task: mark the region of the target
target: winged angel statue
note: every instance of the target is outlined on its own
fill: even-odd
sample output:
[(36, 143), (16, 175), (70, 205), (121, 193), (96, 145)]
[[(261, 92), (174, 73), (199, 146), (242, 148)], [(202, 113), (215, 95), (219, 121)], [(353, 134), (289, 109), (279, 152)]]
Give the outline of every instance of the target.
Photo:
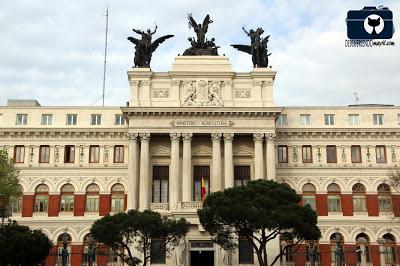
[(139, 30), (133, 29), (133, 31), (141, 36), (140, 40), (133, 37), (128, 37), (127, 39), (132, 42), (135, 46), (134, 67), (150, 67), (150, 63), (152, 55), (152, 53), (156, 50), (158, 46), (166, 40), (174, 36), (175, 35), (166, 35), (159, 38), (152, 42), (152, 35), (155, 34), (158, 27), (156, 25), (154, 31), (149, 30), (148, 28), (147, 32)]
[(217, 47), (214, 42), (216, 40), (212, 37), (209, 41), (205, 36), (208, 30), (208, 25), (213, 23), (209, 15), (206, 16), (202, 24), (196, 22), (190, 13), (188, 16), (189, 24), (189, 28), (193, 27), (197, 37), (197, 40), (191, 37), (187, 39), (192, 43), (190, 48), (186, 49), (183, 55), (218, 55)]
[(268, 54), (267, 44), (269, 40), (270, 35), (264, 38), (260, 37), (265, 31), (261, 28), (257, 28), (257, 30), (252, 30), (248, 31), (242, 26), (243, 31), (249, 36), (251, 41), (251, 45), (230, 45), (240, 51), (245, 52), (252, 55), (252, 61), (254, 67), (268, 67), (268, 57), (271, 53)]

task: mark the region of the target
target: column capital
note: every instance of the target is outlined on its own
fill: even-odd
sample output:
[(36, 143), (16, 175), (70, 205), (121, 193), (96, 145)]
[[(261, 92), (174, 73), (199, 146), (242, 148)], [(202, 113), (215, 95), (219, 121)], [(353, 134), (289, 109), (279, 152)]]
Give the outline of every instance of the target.
[(234, 133), (225, 133), (223, 134), (224, 140), (225, 141), (233, 141), (234, 135)]
[(218, 141), (218, 143), (221, 139), (222, 135), (221, 133), (211, 133), (211, 137), (212, 141)]
[(150, 133), (139, 133), (139, 138), (140, 136), (141, 141), (149, 141), (150, 139)]
[(182, 137), (183, 141), (191, 141), (193, 136), (193, 134), (191, 133), (182, 133)]
[(266, 142), (274, 142), (276, 139), (276, 134), (274, 133), (267, 133), (265, 134)]
[(171, 141), (179, 141), (181, 136), (181, 133), (170, 133), (170, 137)]
[(137, 141), (139, 137), (138, 133), (129, 133), (128, 135), (128, 139), (133, 141), (136, 142)]
[(264, 137), (264, 134), (260, 133), (254, 133), (253, 136), (253, 141), (256, 142), (262, 142)]

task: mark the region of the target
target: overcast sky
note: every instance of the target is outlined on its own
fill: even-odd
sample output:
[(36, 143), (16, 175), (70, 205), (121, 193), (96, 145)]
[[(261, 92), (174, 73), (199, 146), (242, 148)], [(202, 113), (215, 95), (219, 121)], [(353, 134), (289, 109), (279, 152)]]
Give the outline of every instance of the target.
[[(191, 13), (198, 22), (208, 13), (214, 22), (209, 27), (208, 38), (215, 37), (217, 45), (221, 46), (219, 53), (229, 56), (234, 71), (247, 72), (253, 70), (250, 56), (233, 49), (229, 45), (250, 42), (240, 28), (244, 25), (249, 29), (261, 26), (271, 36), (269, 44), (270, 64), (278, 73), (274, 87), (274, 96), (277, 105), (343, 105), (354, 104), (354, 92), (358, 93), (361, 103), (380, 103), (400, 105), (400, 1), (343, 1), (321, 0), (288, 1), (282, 0), (270, 1), (244, 0), (240, 1), (226, 0), (221, 1), (211, 0), (190, 1), (178, 0), (144, 0), (140, 1), (114, 0), (43, 0), (39, 1), (25, 0), (0, 0), (0, 105), (6, 104), (6, 99), (25, 98), (37, 99), (42, 105), (101, 105), (106, 5), (109, 5), (109, 42), (106, 84), (106, 105), (120, 106), (130, 99), (126, 72), (133, 64), (133, 45), (125, 38), (136, 35), (130, 29), (153, 29), (155, 22), (159, 27), (155, 37), (173, 33), (175, 37), (164, 42), (153, 55), (151, 65), (152, 71), (168, 71), (176, 55), (181, 53), (190, 46), (187, 38), (195, 34), (188, 29), (187, 14)], [(345, 18), (348, 10), (361, 9), (364, 5), (387, 5), (394, 13), (396, 31), (394, 35), (395, 47), (345, 48), (346, 32)]]

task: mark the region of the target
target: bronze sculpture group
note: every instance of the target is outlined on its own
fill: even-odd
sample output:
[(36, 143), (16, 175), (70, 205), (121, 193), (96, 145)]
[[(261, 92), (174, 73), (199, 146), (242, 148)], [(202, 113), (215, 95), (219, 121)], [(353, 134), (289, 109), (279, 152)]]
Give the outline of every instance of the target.
[[(189, 27), (194, 29), (197, 38), (192, 37), (188, 38), (191, 46), (184, 51), (183, 55), (188, 56), (202, 56), (206, 55), (211, 56), (217, 56), (219, 46), (215, 46), (215, 38), (207, 39), (206, 36), (209, 24), (213, 23), (209, 15), (206, 16), (202, 24), (196, 22), (190, 13), (188, 16), (189, 23)], [(146, 32), (134, 29), (132, 30), (137, 34), (141, 35), (141, 39), (137, 39), (133, 37), (128, 37), (128, 40), (135, 44), (135, 48), (134, 67), (144, 67), (149, 68), (152, 56), (152, 54), (162, 42), (174, 36), (175, 35), (166, 35), (159, 38), (152, 42), (152, 36), (157, 32), (157, 25), (152, 32), (149, 28)], [(255, 30), (246, 31), (245, 27), (242, 27), (243, 31), (249, 36), (251, 41), (250, 45), (232, 45), (234, 48), (252, 55), (253, 67), (268, 67), (268, 55), (269, 57), (267, 46), (270, 35), (264, 38), (260, 36), (265, 32), (262, 28), (258, 28)]]

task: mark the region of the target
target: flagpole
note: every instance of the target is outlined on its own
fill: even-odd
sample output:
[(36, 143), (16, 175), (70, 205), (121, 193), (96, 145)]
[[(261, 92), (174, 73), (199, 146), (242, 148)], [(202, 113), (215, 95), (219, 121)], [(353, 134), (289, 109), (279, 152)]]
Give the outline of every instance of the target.
[(103, 80), (102, 97), (102, 105), (104, 108), (105, 92), (105, 84), (106, 72), (107, 54), (108, 35), (108, 22), (109, 10), (107, 5), (106, 16), (106, 25), (105, 38), (105, 42), (104, 59), (103, 76)]

